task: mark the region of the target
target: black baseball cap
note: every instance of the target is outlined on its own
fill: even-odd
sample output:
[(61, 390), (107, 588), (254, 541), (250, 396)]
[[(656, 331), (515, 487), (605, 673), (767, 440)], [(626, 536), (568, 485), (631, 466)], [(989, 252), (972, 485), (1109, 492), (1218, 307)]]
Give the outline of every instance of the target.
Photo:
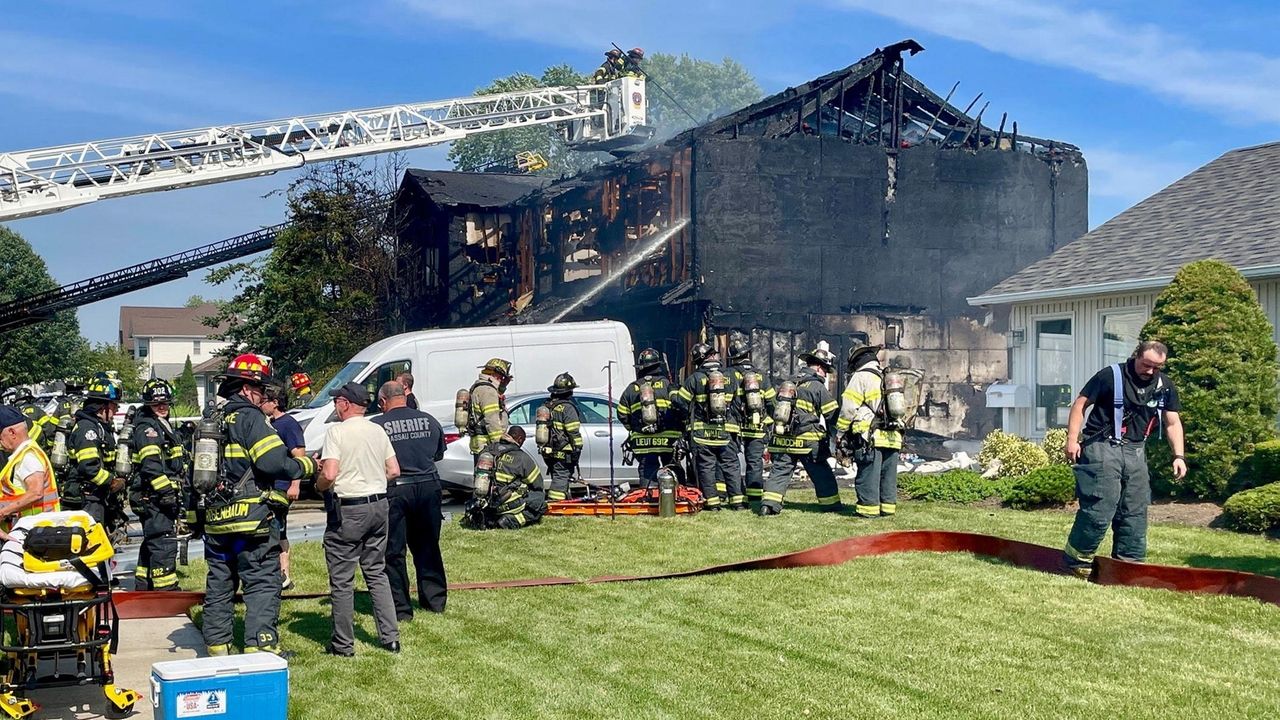
[(368, 391), (363, 385), (353, 382), (349, 382), (344, 385), (334, 390), (329, 391), (329, 395), (335, 398), (342, 397), (355, 404), (362, 406), (368, 406), (370, 402), (370, 397)]

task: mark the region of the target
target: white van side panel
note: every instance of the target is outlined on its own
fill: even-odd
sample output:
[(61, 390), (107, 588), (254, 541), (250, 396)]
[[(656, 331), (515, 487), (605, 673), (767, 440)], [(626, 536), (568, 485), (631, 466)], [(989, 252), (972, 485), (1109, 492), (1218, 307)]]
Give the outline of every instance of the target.
[[(454, 398), (456, 391), (461, 388), (469, 388), (479, 376), (479, 368), (492, 357), (512, 358), (509, 334), (506, 346), (484, 345), (478, 347), (454, 346), (450, 343), (440, 343), (429, 340), (418, 343), (421, 370), (415, 374), (415, 394), (421, 409), (433, 415), (442, 423), (447, 425), (452, 422)], [(519, 365), (512, 371), (518, 374)]]

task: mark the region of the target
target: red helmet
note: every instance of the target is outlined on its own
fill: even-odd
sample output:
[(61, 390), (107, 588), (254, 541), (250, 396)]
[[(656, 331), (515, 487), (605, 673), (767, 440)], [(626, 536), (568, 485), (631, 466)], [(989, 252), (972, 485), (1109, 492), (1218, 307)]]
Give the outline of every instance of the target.
[(226, 371), (217, 377), (222, 380), (239, 379), (262, 384), (268, 383), (271, 378), (271, 373), (269, 360), (257, 354), (247, 353), (238, 356), (232, 360)]
[(306, 394), (310, 392), (312, 381), (308, 374), (299, 372), (291, 375), (290, 380), (292, 389), (299, 394)]

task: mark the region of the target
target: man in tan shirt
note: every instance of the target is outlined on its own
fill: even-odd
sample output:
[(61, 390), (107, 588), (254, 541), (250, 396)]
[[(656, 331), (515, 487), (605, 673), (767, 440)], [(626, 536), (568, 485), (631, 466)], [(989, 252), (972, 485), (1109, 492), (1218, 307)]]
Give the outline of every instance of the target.
[(323, 542), (330, 579), (333, 632), (326, 652), (345, 657), (354, 656), (354, 591), (355, 569), (358, 562), (373, 601), (374, 615), (382, 648), (394, 653), (401, 651), (394, 603), (386, 571), (385, 558), (389, 526), (387, 492), (388, 482), (400, 476), (400, 468), (391, 443), (383, 428), (363, 416), (370, 400), (367, 390), (357, 383), (348, 383), (331, 392), (341, 423), (329, 427), (324, 442), (321, 472), (316, 484), (317, 490), (325, 492), (328, 520)]

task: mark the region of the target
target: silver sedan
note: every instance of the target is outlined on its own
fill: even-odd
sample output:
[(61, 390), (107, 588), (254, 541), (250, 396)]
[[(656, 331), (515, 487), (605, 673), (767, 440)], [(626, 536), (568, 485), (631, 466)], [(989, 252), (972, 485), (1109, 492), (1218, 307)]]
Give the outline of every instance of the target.
[[(638, 478), (637, 467), (622, 465), (623, 447), (627, 432), (618, 419), (615, 406), (605, 395), (587, 394), (574, 394), (573, 400), (581, 418), (581, 432), (584, 442), (580, 463), (581, 480), (589, 485), (606, 486), (610, 485), (610, 432), (608, 420), (611, 403), (613, 407), (612, 444), (612, 461), (615, 483), (628, 482), (634, 487)], [(447, 446), (444, 458), (436, 464), (445, 488), (451, 490), (471, 491), (473, 485), (473, 459), (469, 449), (468, 438), (460, 435), (456, 426), (450, 424), (443, 427)], [(527, 438), (522, 448), (533, 456), (548, 483), (546, 465), (537, 450), (534, 438), (536, 411), (549, 396), (546, 392), (512, 396), (507, 399), (510, 422), (525, 429)]]

